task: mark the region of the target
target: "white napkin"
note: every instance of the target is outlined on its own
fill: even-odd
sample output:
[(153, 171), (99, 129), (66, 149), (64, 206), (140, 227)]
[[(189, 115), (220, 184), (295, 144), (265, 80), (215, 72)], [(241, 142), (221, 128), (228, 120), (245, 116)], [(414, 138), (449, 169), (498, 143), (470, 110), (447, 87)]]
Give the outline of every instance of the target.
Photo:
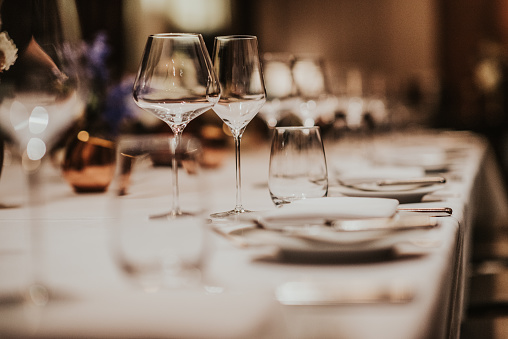
[(278, 222), (323, 219), (327, 219), (331, 220), (344, 219), (375, 218), (390, 217), (396, 213), (399, 203), (396, 199), (375, 198), (353, 197), (326, 197), (324, 198), (315, 198), (298, 200), (274, 210), (259, 212), (255, 215), (263, 221), (270, 222), (276, 221)]

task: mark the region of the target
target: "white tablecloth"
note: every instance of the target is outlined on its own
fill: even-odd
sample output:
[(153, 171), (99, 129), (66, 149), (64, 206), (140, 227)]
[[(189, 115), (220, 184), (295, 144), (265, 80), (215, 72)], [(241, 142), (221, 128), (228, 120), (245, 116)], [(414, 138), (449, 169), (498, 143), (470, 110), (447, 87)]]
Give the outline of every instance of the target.
[[(439, 227), (428, 230), (417, 239), (407, 239), (425, 246), (399, 246), (399, 255), (386, 260), (314, 264), (280, 261), (269, 255), (267, 248), (239, 248), (225, 238), (214, 233), (204, 279), (224, 288), (223, 293), (207, 293), (200, 287), (184, 290), (164, 290), (149, 294), (130, 284), (115, 264), (111, 254), (107, 194), (75, 194), (53, 169), (47, 168), (46, 208), (43, 220), (43, 264), (41, 268), (45, 282), (54, 293), (54, 299), (43, 308), (6, 302), (29, 280), (29, 213), (21, 205), (23, 201), (23, 178), (16, 164), (5, 166), (0, 181), (0, 295), (0, 336), (69, 337), (124, 337), (293, 338), (458, 338), (466, 291), (465, 267), (468, 258), (471, 227), (477, 217), (492, 222), (505, 217), (506, 199), (499, 183), (499, 174), (487, 144), (483, 139), (469, 133), (432, 133), (408, 137), (404, 141), (446, 148), (453, 159), (449, 172), (443, 174), (449, 179), (444, 189), (426, 197), (424, 202), (409, 206), (452, 207), (454, 216), (439, 218)], [(346, 289), (364, 285), (377, 286), (398, 283), (411, 287), (415, 298), (408, 303), (325, 306), (281, 306), (274, 298), (276, 288), (285, 283), (302, 281), (333, 285)], [(243, 202), (245, 207), (254, 210), (274, 209), (266, 184), (268, 172), (269, 150), (267, 145), (244, 150), (242, 154)], [(234, 177), (234, 160), (231, 155), (219, 170), (208, 170), (211, 193), (212, 211), (223, 211), (233, 207), (235, 194)], [(329, 165), (344, 155), (334, 145), (328, 143), (326, 148)]]

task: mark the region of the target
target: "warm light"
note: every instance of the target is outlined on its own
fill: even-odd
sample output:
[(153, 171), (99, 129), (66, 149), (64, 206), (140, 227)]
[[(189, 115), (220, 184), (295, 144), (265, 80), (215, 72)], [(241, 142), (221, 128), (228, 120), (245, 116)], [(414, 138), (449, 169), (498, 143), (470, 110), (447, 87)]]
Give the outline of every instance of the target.
[(188, 32), (209, 33), (218, 31), (227, 27), (231, 22), (231, 0), (169, 0), (165, 1), (159, 0), (142, 0), (142, 6), (146, 11), (159, 14), (164, 13), (171, 23), (178, 29)]
[(325, 92), (325, 80), (323, 72), (319, 63), (317, 60), (309, 59), (304, 59), (296, 62), (293, 68), (293, 75), (296, 82), (297, 83), (301, 93), (299, 93), (305, 97), (317, 97)]
[(83, 142), (88, 142), (89, 138), (90, 137), (88, 132), (83, 130), (79, 132), (77, 136), (78, 140), (82, 141)]
[(289, 97), (293, 92), (293, 80), (290, 67), (286, 64), (282, 62), (272, 61), (274, 62), (267, 62), (264, 69), (265, 83), (267, 94), (269, 97), (280, 98)]
[(189, 0), (181, 1), (175, 0), (168, 3), (167, 14), (169, 18), (175, 25), (177, 27), (186, 31), (209, 32), (217, 31), (225, 27), (231, 21), (230, 12), (230, 0)]

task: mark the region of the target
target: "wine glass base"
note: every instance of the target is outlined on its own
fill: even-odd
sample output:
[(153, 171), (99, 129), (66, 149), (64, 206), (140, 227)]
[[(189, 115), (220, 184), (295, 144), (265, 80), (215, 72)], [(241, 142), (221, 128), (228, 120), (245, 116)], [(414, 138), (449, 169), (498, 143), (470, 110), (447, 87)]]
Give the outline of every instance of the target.
[(38, 306), (42, 307), (47, 305), (52, 297), (47, 287), (43, 285), (34, 283), (34, 284), (27, 286), (26, 289), (17, 291), (13, 293), (2, 293), (0, 296), (0, 306), (11, 305), (16, 305), (25, 304), (33, 306)]
[(180, 211), (172, 211), (165, 213), (158, 214), (149, 216), (149, 219), (153, 220), (166, 219), (172, 219), (184, 217), (196, 216), (197, 214), (198, 213), (178, 210)]
[(229, 211), (214, 213), (209, 216), (213, 219), (223, 219), (232, 217), (247, 213), (252, 213), (252, 211), (242, 208), (238, 209), (236, 208), (234, 209)]
[(49, 291), (46, 286), (45, 286), (41, 284), (34, 284), (28, 287), (28, 298), (31, 303), (37, 306), (46, 306), (50, 299), (50, 295)]

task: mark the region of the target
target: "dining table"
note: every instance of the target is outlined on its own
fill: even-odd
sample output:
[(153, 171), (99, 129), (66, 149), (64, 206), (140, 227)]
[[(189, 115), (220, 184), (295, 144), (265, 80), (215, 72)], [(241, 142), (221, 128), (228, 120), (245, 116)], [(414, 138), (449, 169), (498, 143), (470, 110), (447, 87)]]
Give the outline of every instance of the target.
[[(147, 291), (134, 284), (118, 265), (111, 246), (112, 230), (110, 208), (111, 192), (77, 194), (64, 179), (56, 162), (47, 162), (42, 170), (44, 201), (37, 216), (42, 231), (37, 269), (50, 292), (49, 302), (38, 306), (26, 300), (24, 291), (30, 280), (33, 262), (30, 222), (33, 215), (27, 206), (26, 183), (17, 156), (6, 154), (0, 181), (0, 338), (360, 338), (415, 339), (458, 338), (468, 301), (468, 266), (470, 261), (473, 228), (506, 220), (508, 204), (498, 163), (486, 138), (473, 132), (426, 129), (370, 136), (359, 142), (345, 138), (323, 139), (328, 169), (328, 196), (320, 199), (351, 198), (396, 199), (398, 214), (402, 208), (446, 209), (444, 213), (428, 211), (402, 213), (427, 216), (432, 225), (414, 230), (400, 230), (379, 239), (394, 239), (381, 251), (373, 251), (362, 245), (360, 253), (335, 251), (328, 256), (315, 255), (313, 248), (294, 252), (275, 242), (255, 243), (240, 230), (256, 228), (256, 219), (240, 218), (209, 222), (206, 226), (209, 234), (201, 282), (195, 286)], [(270, 141), (244, 142), (241, 162), (243, 205), (250, 210), (265, 213), (279, 210), (271, 200), (268, 183)], [(416, 196), (409, 190), (386, 196), (386, 192), (369, 192), (340, 186), (340, 176), (355, 175), (381, 169), (392, 172), (394, 179), (398, 170), (418, 170), (426, 176), (441, 177), (446, 181)], [(235, 159), (232, 147), (219, 166), (205, 170), (209, 208), (211, 212), (227, 210), (235, 203)]]

